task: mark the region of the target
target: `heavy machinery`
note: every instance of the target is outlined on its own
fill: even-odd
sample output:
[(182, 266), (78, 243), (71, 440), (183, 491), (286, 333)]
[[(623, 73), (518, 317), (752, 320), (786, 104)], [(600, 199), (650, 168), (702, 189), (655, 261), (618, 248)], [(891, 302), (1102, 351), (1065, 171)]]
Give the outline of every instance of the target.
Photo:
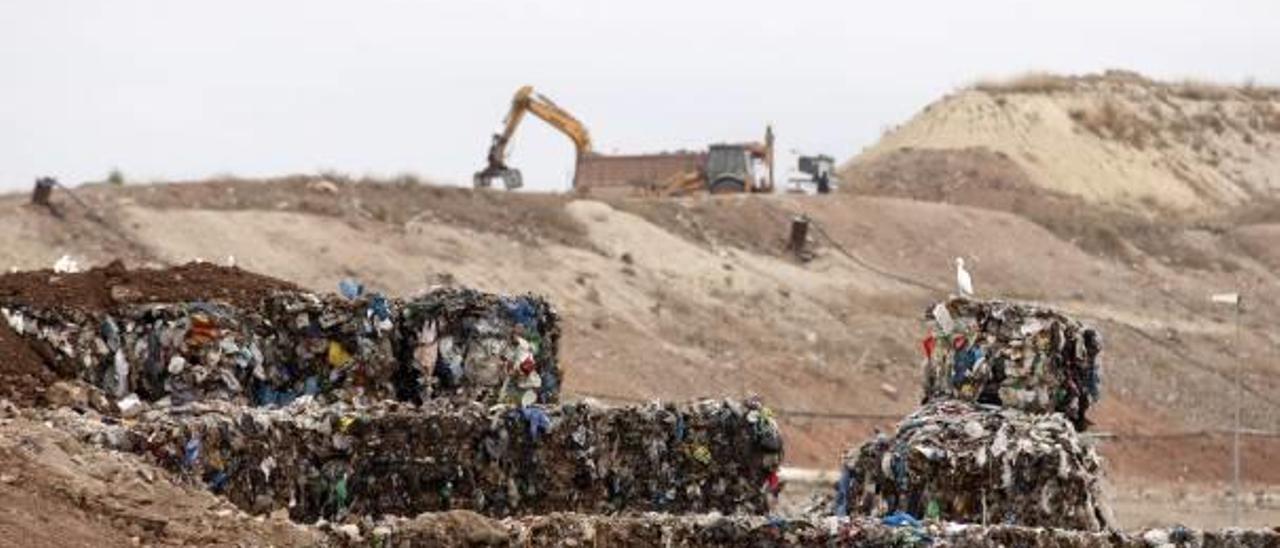
[[(704, 191), (714, 194), (739, 193), (745, 192), (758, 193), (772, 192), (774, 187), (774, 137), (771, 126), (766, 128), (764, 143), (717, 144), (711, 145), (703, 161), (693, 169), (673, 174), (650, 189), (652, 193), (662, 196), (687, 195)], [(765, 173), (757, 173), (762, 168)]]
[(811, 184), (817, 193), (826, 194), (831, 191), (833, 182), (838, 182), (835, 173), (835, 161), (831, 156), (819, 154), (815, 156), (799, 155), (798, 160), (798, 171), (804, 176), (793, 176), (788, 179), (794, 186), (796, 192), (805, 192), (803, 185)]
[(713, 145), (706, 151), (687, 151), (634, 155), (602, 155), (593, 152), (590, 135), (584, 124), (545, 96), (534, 92), (531, 86), (523, 86), (515, 93), (501, 132), (493, 135), (485, 168), (475, 174), (473, 182), (476, 188), (490, 188), (496, 179), (501, 179), (505, 188), (511, 190), (523, 186), (521, 172), (506, 164), (507, 149), (524, 116), (531, 112), (574, 141), (576, 151), (573, 187), (577, 192), (673, 195), (697, 193), (771, 192), (773, 188), (774, 139), (771, 127), (767, 128), (764, 142)]
[(493, 135), (492, 142), (487, 155), (487, 164), (485, 168), (474, 175), (473, 183), (476, 188), (490, 188), (495, 179), (501, 179), (507, 191), (523, 186), (520, 170), (508, 167), (505, 163), (508, 145), (526, 113), (532, 113), (569, 137), (575, 145), (577, 160), (574, 164), (579, 164), (584, 157), (592, 154), (590, 135), (584, 124), (542, 94), (535, 93), (531, 86), (524, 86), (518, 89), (512, 100), (510, 109), (504, 120), (504, 128), (502, 132)]

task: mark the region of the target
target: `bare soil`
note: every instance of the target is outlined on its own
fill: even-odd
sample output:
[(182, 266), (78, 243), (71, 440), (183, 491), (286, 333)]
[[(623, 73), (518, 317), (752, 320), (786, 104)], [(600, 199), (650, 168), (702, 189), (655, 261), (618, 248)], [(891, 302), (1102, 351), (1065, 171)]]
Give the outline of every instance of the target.
[(122, 305), (159, 302), (220, 301), (243, 307), (253, 306), (274, 291), (299, 289), (295, 284), (236, 268), (196, 262), (164, 269), (128, 268), (119, 260), (78, 273), (56, 273), (51, 270), (22, 271), (0, 275), (0, 304), (20, 303), (43, 308), (61, 308), (72, 307), (88, 311), (106, 311)]

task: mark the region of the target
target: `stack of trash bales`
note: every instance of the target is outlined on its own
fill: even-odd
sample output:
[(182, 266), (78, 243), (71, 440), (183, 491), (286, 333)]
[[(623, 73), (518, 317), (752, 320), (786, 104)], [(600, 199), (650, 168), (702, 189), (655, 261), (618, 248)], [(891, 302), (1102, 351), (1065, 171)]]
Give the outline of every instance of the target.
[(466, 509), (496, 516), (567, 511), (602, 513), (629, 511), (763, 513), (778, 488), (777, 470), (782, 457), (781, 438), (771, 412), (757, 401), (708, 400), (682, 406), (654, 404), (616, 408), (584, 403), (549, 406), (493, 406), (435, 400), (419, 407), (389, 401), (371, 406), (337, 404), (321, 405), (301, 399), (284, 408), (249, 407), (220, 402), (146, 411), (128, 423), (111, 424), (67, 412), (58, 418), (91, 442), (148, 456), (158, 464), (225, 497), (249, 512), (263, 513), (286, 508), (295, 520), (340, 519), (346, 516), (414, 515), (427, 511)]
[(252, 307), (238, 308), (226, 303), (192, 302), (123, 305), (104, 311), (65, 306), (37, 307), (14, 302), (1, 309), (8, 324), (40, 351), (52, 368), (66, 377), (84, 379), (118, 400), (174, 404), (216, 399), (259, 405), (286, 405), (302, 395), (334, 401), (395, 399), (418, 402), (439, 398), (497, 403), (548, 404), (559, 401), (558, 316), (546, 301), (533, 295), (506, 297), (459, 289), (437, 289), (408, 300), (389, 299), (379, 294), (322, 295), (299, 291), (275, 291)]
[[(764, 513), (781, 486), (777, 474), (783, 453), (780, 433), (771, 411), (756, 399), (608, 407), (591, 402), (560, 404), (559, 325), (554, 307), (536, 295), (501, 296), (460, 288), (438, 288), (401, 300), (370, 292), (354, 280), (343, 280), (337, 294), (315, 294), (277, 283), (228, 275), (229, 285), (183, 290), (181, 272), (130, 273), (119, 265), (106, 276), (61, 279), (63, 290), (38, 293), (28, 279), (0, 298), (4, 321), (64, 379), (48, 391), (49, 419), (95, 443), (144, 456), (184, 480), (223, 496), (246, 511), (259, 514), (285, 510), (294, 520), (364, 522), (378, 517), (463, 509), (498, 517), (557, 512)], [(233, 297), (200, 302), (203, 295)], [(125, 279), (142, 281), (120, 290)], [(98, 296), (85, 303), (79, 294)]]
[(1024, 304), (953, 297), (928, 309), (929, 331), (922, 342), (924, 403), (903, 420), (891, 436), (880, 435), (846, 454), (832, 504), (835, 515), (901, 515), (976, 523), (1000, 523), (1096, 531), (1108, 527), (1110, 512), (1102, 498), (1100, 457), (1077, 434), (1088, 426), (1086, 412), (1099, 396), (1101, 338), (1098, 332), (1055, 310)]
[(931, 307), (927, 313), (929, 332), (923, 341), (925, 401), (956, 399), (1002, 406), (1034, 413), (1062, 412), (1082, 432), (1087, 426), (1086, 410), (1100, 397), (1100, 368), (1101, 336), (1096, 330), (1052, 309), (997, 300), (983, 301), (960, 297), (953, 297)]
[(887, 515), (902, 511), (916, 517), (975, 523), (1000, 523), (1097, 531), (1108, 527), (1110, 511), (1103, 501), (1100, 459), (1092, 447), (1082, 442), (1070, 423), (1060, 414), (1037, 414), (956, 400), (944, 400), (927, 404), (902, 420), (893, 436), (879, 436), (846, 455), (834, 502), (836, 515)]

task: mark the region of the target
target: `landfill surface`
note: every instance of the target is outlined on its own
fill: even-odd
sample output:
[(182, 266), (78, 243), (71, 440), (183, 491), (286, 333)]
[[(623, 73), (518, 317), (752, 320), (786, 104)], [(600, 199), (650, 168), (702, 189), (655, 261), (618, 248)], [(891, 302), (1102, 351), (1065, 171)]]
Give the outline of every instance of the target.
[(1155, 548), (1159, 547), (1198, 548), (1256, 548), (1276, 546), (1280, 541), (1280, 530), (1231, 530), (1211, 533), (1183, 528), (1152, 529), (1128, 534), (1116, 532), (1089, 532), (1006, 525), (982, 526), (933, 521), (923, 522), (908, 517), (878, 518), (824, 518), (794, 519), (760, 516), (729, 516), (714, 514), (682, 516), (647, 514), (635, 516), (611, 516), (564, 514), (497, 520), (462, 511), (439, 514), (426, 514), (410, 519), (387, 520), (349, 531), (349, 537), (390, 546), (605, 546), (680, 546), (703, 547), (738, 546), (839, 546), (859, 547), (890, 546), (986, 547), (1001, 546), (1082, 548)]
[[(841, 197), (821, 203), (789, 198), (616, 205), (612, 211), (584, 201), (540, 211), (517, 209), (518, 222), (489, 223), (466, 207), (416, 218), (422, 206), (388, 190), (339, 182), (336, 195), (281, 187), (251, 192), (242, 184), (142, 188), (86, 194), (93, 205), (122, 195), (137, 202), (103, 214), (143, 247), (114, 252), (133, 264), (179, 263), (199, 255), (293, 280), (320, 296), (350, 276), (390, 294), (411, 295), (426, 282), (453, 284), (449, 277), (491, 291), (548, 291), (562, 314), (562, 401), (577, 402), (585, 394), (692, 402), (705, 393), (736, 398), (759, 389), (787, 437), (787, 457), (794, 465), (831, 467), (840, 462), (834, 447), (864, 440), (875, 426), (890, 427), (918, 404), (919, 306), (945, 292), (951, 258), (967, 255), (980, 293), (1040, 301), (1105, 330), (1106, 398), (1089, 401), (1087, 438), (1109, 457), (1108, 473), (1129, 482), (1120, 495), (1145, 508), (1147, 518), (1120, 517), (1113, 525), (1133, 531), (1150, 524), (1228, 524), (1231, 495), (1225, 488), (1196, 483), (1229, 477), (1228, 437), (1219, 430), (1231, 414), (1222, 398), (1242, 355), (1244, 423), (1263, 431), (1275, 422), (1265, 398), (1273, 390), (1258, 334), (1268, 312), (1247, 308), (1240, 345), (1230, 345), (1232, 316), (1207, 303), (1202, 288), (1230, 282), (1222, 271), (1145, 267), (1141, 257), (1123, 265), (1089, 256), (1018, 217), (940, 205)], [(68, 523), (84, 518), (114, 531), (142, 528), (99, 544), (143, 543), (234, 544), (237, 529), (257, 535), (254, 523), (312, 534), (331, 529), (244, 511), (208, 489), (206, 481), (151, 467), (150, 457), (86, 446), (76, 462), (63, 463), (47, 443), (38, 457), (27, 440), (44, 425), (16, 421), (5, 462), (12, 484), (0, 474), (0, 486), (13, 508), (27, 508), (24, 495), (61, 502)], [(60, 384), (38, 350), (4, 324), (0, 352), (21, 358), (0, 365), (29, 363), (2, 386), (24, 405), (39, 404), (89, 410), (125, 423), (164, 407), (163, 397), (122, 411), (111, 385)], [(926, 293), (864, 270), (821, 242), (815, 262), (798, 269), (770, 255), (768, 210), (812, 211), (830, 234), (873, 267), (942, 287)], [(1268, 439), (1250, 434), (1242, 440), (1245, 482), (1244, 523), (1261, 524), (1268, 512)], [(183, 525), (176, 512), (187, 504), (180, 498), (141, 502), (148, 490), (167, 490), (172, 485), (205, 496), (193, 511), (201, 527)], [(37, 492), (48, 478), (41, 462), (48, 460), (60, 470), (91, 470), (85, 481), (112, 487), (109, 492), (62, 484)], [(122, 288), (106, 306), (173, 305), (212, 298), (158, 294), (150, 300)], [(49, 266), (57, 257), (26, 255), (21, 241), (7, 241), (5, 253), (23, 268)], [(1199, 234), (1210, 241), (1266, 239), (1265, 227)], [(1209, 260), (1240, 259), (1247, 273), (1259, 273), (1237, 247), (1210, 244)], [(377, 407), (344, 387), (311, 397)], [(1131, 486), (1147, 479), (1181, 501), (1175, 507)], [(93, 249), (101, 236), (81, 233), (71, 249), (90, 249), (91, 264), (106, 263)], [(223, 233), (236, 247), (203, 237), (197, 247), (185, 244), (185, 233)], [(130, 463), (115, 477), (98, 471), (93, 460)], [(27, 223), (34, 214), (10, 208), (0, 224)], [(35, 241), (66, 237), (61, 226), (42, 226)], [(41, 284), (68, 277), (47, 271), (30, 277)], [(399, 196), (404, 209), (392, 209), (380, 196)], [(487, 207), (519, 200), (475, 199)], [(154, 475), (150, 483), (132, 470), (136, 465)], [(162, 529), (153, 521), (172, 516), (174, 525)], [(812, 413), (834, 412), (839, 419), (815, 418)], [(126, 517), (149, 507), (144, 520)], [(273, 539), (249, 544), (288, 545)], [(192, 198), (162, 205), (179, 194)], [(329, 522), (347, 532), (350, 522)], [(434, 189), (415, 192), (439, 198)], [(66, 448), (84, 442), (60, 440)]]

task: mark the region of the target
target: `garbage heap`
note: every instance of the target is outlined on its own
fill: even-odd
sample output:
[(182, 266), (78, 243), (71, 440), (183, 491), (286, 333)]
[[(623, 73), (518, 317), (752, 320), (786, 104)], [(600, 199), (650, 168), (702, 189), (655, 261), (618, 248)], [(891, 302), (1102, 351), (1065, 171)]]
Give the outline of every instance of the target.
[(365, 407), (341, 403), (321, 405), (305, 397), (284, 408), (250, 407), (215, 401), (178, 408), (149, 410), (130, 421), (103, 421), (65, 409), (54, 411), (52, 419), (90, 442), (146, 456), (159, 465), (224, 496), (246, 511), (259, 514), (286, 508), (294, 521), (341, 520), (348, 516), (416, 515), (423, 512), (462, 509), (498, 516), (571, 511), (597, 513), (628, 511), (763, 513), (778, 487), (777, 470), (782, 457), (781, 437), (769, 410), (755, 401), (704, 401), (682, 406), (653, 404), (616, 409), (584, 402), (557, 406), (493, 406), (435, 400), (419, 406), (387, 401)]
[(1280, 544), (1280, 533), (1273, 529), (1200, 531), (1178, 527), (1134, 532), (1090, 532), (1002, 525), (984, 526), (949, 523), (863, 518), (818, 518), (788, 519), (776, 517), (736, 515), (663, 515), (655, 514), (616, 516), (588, 515), (567, 513), (496, 520), (461, 511), (420, 515), (410, 519), (391, 518), (351, 527), (332, 537), (348, 545), (462, 547), (482, 545), (530, 548), (570, 546), (658, 546), (705, 547), (740, 546), (795, 547), (803, 546), (864, 547), (925, 546), (963, 548), (987, 548), (995, 546), (1079, 548), (1264, 548)]
[(1108, 528), (1110, 511), (1102, 499), (1100, 459), (1091, 446), (1082, 443), (1071, 424), (1061, 414), (1037, 414), (956, 400), (929, 402), (901, 422), (892, 437), (879, 436), (846, 455), (834, 502), (835, 515), (891, 515), (902, 511), (910, 516), (973, 523), (998, 523), (1095, 531)]
[(435, 290), (410, 299), (390, 299), (378, 294), (320, 295), (302, 291), (273, 291), (253, 306), (204, 301), (121, 305), (104, 309), (77, 308), (73, 303), (55, 306), (33, 306), (15, 301), (0, 309), (10, 327), (34, 345), (59, 374), (96, 385), (126, 408), (140, 401), (174, 405), (216, 399), (259, 405), (285, 405), (304, 394), (333, 401), (357, 398), (423, 401), (439, 398), (497, 403), (550, 404), (558, 401), (560, 372), (556, 357), (559, 337), (558, 318), (547, 301), (531, 295), (511, 297), (453, 288)]
[(958, 296), (931, 306), (927, 314), (929, 333), (923, 341), (925, 402), (953, 399), (996, 405), (1036, 413), (1062, 412), (1080, 432), (1088, 428), (1087, 409), (1099, 399), (1101, 336), (1097, 331), (1052, 309), (997, 300), (981, 301)]

